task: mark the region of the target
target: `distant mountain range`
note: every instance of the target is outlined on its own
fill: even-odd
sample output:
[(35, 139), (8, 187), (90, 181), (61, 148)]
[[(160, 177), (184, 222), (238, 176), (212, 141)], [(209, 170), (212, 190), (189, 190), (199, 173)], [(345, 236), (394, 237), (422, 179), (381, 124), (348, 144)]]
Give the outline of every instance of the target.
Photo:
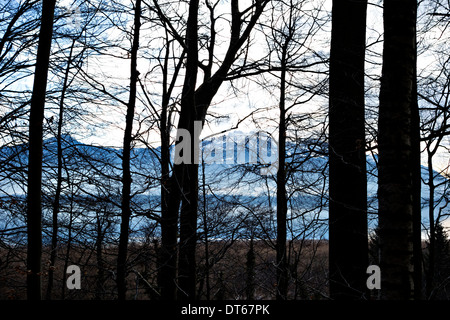
[[(202, 143), (203, 161), (199, 168), (200, 192), (207, 190), (206, 200), (216, 204), (221, 201), (228, 203), (242, 201), (263, 212), (273, 212), (276, 208), (276, 187), (274, 175), (262, 174), (261, 168), (273, 166), (276, 161), (276, 144), (265, 136), (263, 142), (256, 134), (246, 138), (241, 134), (210, 139)], [(288, 143), (286, 153), (287, 165), (290, 171), (287, 187), (290, 199), (291, 214), (303, 219), (327, 219), (327, 170), (326, 143), (319, 143), (312, 141), (303, 141), (299, 144)], [(79, 195), (85, 197), (101, 195), (113, 198), (119, 204), (121, 180), (121, 149), (110, 148), (86, 145), (65, 134), (62, 138), (63, 159), (64, 157), (63, 184), (70, 180), (78, 185)], [(151, 207), (157, 212), (159, 205), (159, 197), (160, 147), (152, 149), (146, 148), (132, 148), (133, 193), (137, 204), (141, 203), (141, 209), (146, 210)], [(27, 146), (23, 144), (0, 148), (0, 198), (23, 197), (26, 191)], [(55, 138), (44, 140), (43, 167), (44, 195), (51, 198), (55, 182), (57, 161), (57, 142)], [(376, 214), (377, 173), (375, 159), (368, 155), (367, 160), (369, 213)], [(435, 205), (437, 210), (446, 204), (443, 196), (448, 186), (444, 177), (436, 173), (435, 182), (438, 186), (435, 191)], [(429, 191), (429, 187), (422, 182), (423, 221), (427, 225)], [(428, 169), (422, 166), (422, 181), (428, 181)], [(376, 215), (370, 215), (374, 220)], [(175, 151), (172, 147), (172, 156)]]

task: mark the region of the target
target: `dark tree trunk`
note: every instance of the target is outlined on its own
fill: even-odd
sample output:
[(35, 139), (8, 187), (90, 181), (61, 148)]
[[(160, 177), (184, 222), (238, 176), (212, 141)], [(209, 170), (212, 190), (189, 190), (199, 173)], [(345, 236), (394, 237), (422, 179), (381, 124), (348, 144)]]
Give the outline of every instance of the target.
[[(169, 101), (167, 94), (167, 90), (163, 89), (163, 94), (160, 131), (161, 145), (161, 217), (162, 243), (166, 244), (167, 235), (165, 233), (168, 229), (166, 221), (168, 213), (169, 187), (170, 169), (169, 165), (170, 157), (169, 141), (170, 135), (169, 137), (170, 126), (168, 126), (168, 116), (167, 112)], [(163, 254), (163, 252), (160, 248), (158, 255), (159, 264), (158, 283), (160, 290), (165, 290), (174, 282), (170, 279), (175, 279), (175, 275), (169, 274), (164, 274), (164, 272), (169, 270), (168, 262), (171, 256), (176, 254)], [(173, 233), (173, 243), (176, 243), (176, 227)], [(172, 293), (176, 287), (172, 284)], [(167, 84), (167, 79), (163, 79), (164, 84)], [(172, 270), (175, 270), (175, 265), (172, 265)], [(166, 67), (164, 74), (168, 73)], [(172, 225), (176, 226), (176, 220)], [(172, 260), (174, 264), (177, 261)], [(165, 296), (167, 294), (160, 292)], [(163, 248), (168, 248), (163, 245)]]
[(288, 277), (287, 260), (286, 256), (287, 216), (286, 176), (285, 161), (286, 149), (286, 110), (285, 106), (286, 82), (286, 53), (287, 48), (285, 46), (282, 53), (282, 67), (280, 83), (279, 122), (278, 151), (278, 170), (276, 179), (277, 185), (277, 240), (276, 244), (277, 264), (277, 292), (276, 296), (277, 300), (285, 300), (287, 297)]
[[(213, 98), (226, 78), (228, 72), (236, 58), (236, 54), (245, 42), (267, 3), (266, 0), (259, 2), (255, 5), (255, 11), (245, 30), (241, 31), (242, 22), (237, 0), (231, 0), (232, 22), (230, 44), (222, 63), (212, 77), (206, 76), (202, 85), (196, 89), (198, 60), (198, 20), (197, 22), (199, 0), (191, 0), (186, 33), (186, 74), (182, 92), (181, 107), (178, 129), (186, 129), (191, 135), (191, 160), (189, 164), (175, 164), (169, 183), (169, 200), (166, 217), (161, 219), (162, 235), (162, 260), (168, 262), (162, 266), (161, 275), (168, 275), (165, 279), (161, 276), (162, 287), (161, 291), (164, 299), (173, 299), (176, 291), (175, 282), (178, 278), (178, 299), (195, 299), (196, 288), (196, 270), (195, 253), (197, 237), (198, 195), (198, 162), (199, 158), (198, 149), (195, 145), (202, 128), (208, 108)], [(176, 237), (178, 213), (180, 209), (179, 221), (180, 225), (180, 237), (178, 257), (178, 276), (176, 272)], [(196, 121), (200, 123), (199, 131), (194, 130)], [(211, 70), (204, 70), (206, 74), (212, 74)], [(213, 64), (208, 67), (212, 68)]]
[[(102, 212), (97, 212), (97, 234), (95, 246), (96, 250), (95, 255), (96, 253), (97, 273), (96, 283), (95, 298), (96, 300), (100, 300), (103, 298), (104, 294), (105, 271), (103, 253), (103, 248), (104, 232), (102, 226), (102, 218), (101, 216)], [(106, 211), (102, 213), (106, 215)], [(108, 228), (106, 226), (105, 230)]]
[(55, 4), (56, 0), (44, 0), (42, 8), (41, 28), (40, 30), (32, 97), (31, 101), (29, 127), (29, 150), (28, 173), (27, 214), (27, 234), (28, 238), (27, 257), (27, 298), (30, 300), (40, 300), (42, 294), (41, 290), (42, 280), (41, 260), (42, 252), (42, 222), (41, 199), (42, 169), (42, 163), (43, 123), (46, 91), (49, 62), (53, 30), (53, 23)]
[(186, 169), (187, 173), (187, 178), (184, 179), (183, 196), (182, 205), (180, 213), (180, 237), (179, 260), (179, 270), (178, 280), (180, 289), (178, 293), (180, 300), (185, 299), (192, 300), (196, 298), (196, 263), (195, 255), (196, 251), (197, 235), (196, 231), (197, 227), (198, 199), (198, 164), (189, 164)]
[(161, 240), (162, 244), (158, 256), (159, 263), (158, 280), (162, 299), (173, 300), (176, 298), (176, 285), (175, 281), (176, 277), (177, 259), (178, 215), (180, 190), (176, 184), (175, 176), (170, 177), (170, 134), (171, 124), (169, 108), (170, 98), (180, 69), (185, 56), (185, 51), (181, 56), (170, 85), (168, 82), (168, 61), (170, 53), (170, 47), (168, 44), (166, 54), (164, 65), (162, 108), (160, 123), (161, 149)]
[(167, 204), (165, 209), (163, 207), (161, 219), (161, 237), (160, 260), (159, 283), (162, 299), (167, 300), (176, 300), (177, 259), (178, 219), (178, 212), (180, 204), (181, 188), (178, 184), (178, 175), (181, 179), (181, 173), (177, 166), (175, 167), (171, 177), (166, 183), (167, 192), (166, 194)]
[(418, 178), (414, 168), (417, 164), (413, 159), (414, 143), (418, 143), (414, 137), (417, 133), (412, 131), (412, 119), (416, 110), (412, 110), (413, 105), (415, 109), (417, 104), (413, 103), (415, 86), (416, 36), (416, 17), (417, 3), (413, 0), (392, 0), (384, 2), (384, 40), (383, 65), (380, 94), (378, 143), (379, 153), (379, 186), (378, 190), (379, 210), (379, 224), (381, 283), (381, 298), (392, 300), (406, 300), (414, 298), (414, 261), (413, 257), (414, 207), (414, 185), (413, 178)]
[(131, 65), (130, 88), (129, 102), (127, 108), (125, 134), (124, 132), (122, 164), (123, 168), (122, 189), (122, 218), (120, 230), (120, 234), (117, 264), (117, 276), (118, 296), (119, 300), (125, 300), (126, 296), (127, 259), (129, 230), (129, 223), (131, 215), (131, 186), (132, 180), (131, 176), (130, 163), (131, 146), (132, 142), (132, 128), (134, 117), (134, 113), (136, 101), (136, 92), (138, 76), (137, 65), (137, 55), (139, 44), (141, 5), (141, 0), (137, 0), (135, 6), (135, 13), (134, 28), (133, 43), (131, 53)]
[(204, 247), (205, 261), (205, 272), (204, 279), (205, 277), (206, 295), (206, 299), (207, 301), (211, 300), (211, 296), (210, 273), (210, 268), (211, 270), (210, 261), (209, 242), (208, 207), (206, 186), (205, 163), (202, 154), (202, 180), (203, 212), (203, 222), (205, 249)]
[(365, 36), (367, 0), (334, 0), (332, 11), (332, 31), (330, 61), (330, 93), (329, 116), (329, 189), (330, 202), (329, 215), (329, 242), (330, 294), (333, 299), (360, 299), (364, 297), (366, 289), (366, 271), (368, 264), (367, 202), (365, 142), (364, 64), (365, 58)]
[[(415, 56), (414, 78), (412, 94), (411, 107), (412, 116), (411, 123), (412, 155), (412, 169), (413, 205), (413, 245), (414, 267), (414, 300), (421, 300), (423, 297), (423, 292), (422, 275), (423, 271), (422, 264), (423, 257), (422, 252), (422, 218), (421, 214), (422, 210), (421, 205), (421, 160), (420, 137), (420, 117), (417, 96), (417, 45), (416, 43), (414, 56)], [(417, 16), (415, 18), (416, 21)]]
[(197, 67), (198, 61), (198, 18), (199, 0), (190, 0), (189, 15), (187, 23), (186, 38), (186, 74), (182, 92), (181, 107), (181, 112), (178, 127), (178, 129), (187, 129), (190, 134), (191, 139), (190, 144), (191, 157), (189, 163), (183, 163), (179, 165), (182, 179), (177, 181), (181, 184), (182, 191), (180, 215), (180, 236), (178, 270), (178, 282), (179, 286), (178, 297), (181, 300), (187, 299), (194, 300), (196, 295), (196, 264), (195, 255), (197, 236), (196, 238), (198, 206), (198, 166), (199, 154), (195, 151), (198, 151), (198, 144), (196, 147), (195, 130), (196, 109), (195, 92), (198, 71)]
[(434, 198), (435, 186), (433, 182), (434, 176), (434, 172), (432, 163), (432, 159), (433, 158), (429, 157), (428, 166), (429, 193), (430, 196), (428, 206), (429, 231), (428, 256), (428, 266), (426, 276), (426, 296), (428, 300), (431, 296), (432, 292), (434, 288), (435, 263), (436, 257), (435, 258), (436, 248), (435, 242), (436, 238), (436, 230), (434, 214), (434, 205), (435, 207)]

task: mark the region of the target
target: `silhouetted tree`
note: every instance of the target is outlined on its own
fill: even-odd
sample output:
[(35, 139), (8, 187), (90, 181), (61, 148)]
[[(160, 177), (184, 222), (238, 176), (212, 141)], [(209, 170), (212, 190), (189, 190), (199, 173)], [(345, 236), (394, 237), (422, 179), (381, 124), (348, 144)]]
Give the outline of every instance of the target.
[(416, 141), (412, 123), (416, 106), (414, 102), (416, 55), (416, 20), (417, 2), (413, 0), (397, 0), (384, 3), (384, 43), (382, 76), (381, 81), (378, 132), (379, 165), (378, 186), (380, 254), (381, 282), (381, 299), (413, 299), (414, 295), (413, 225), (414, 215), (414, 187), (416, 183), (413, 179), (417, 179), (415, 172), (414, 150)]
[(126, 295), (127, 258), (129, 231), (129, 226), (131, 215), (131, 186), (132, 182), (130, 164), (130, 160), (133, 138), (132, 133), (136, 102), (136, 97), (137, 85), (139, 73), (137, 69), (137, 57), (139, 45), (140, 28), (141, 24), (140, 20), (141, 12), (141, 0), (136, 0), (134, 7), (134, 19), (133, 38), (131, 51), (130, 82), (130, 86), (129, 99), (127, 107), (125, 131), (123, 141), (122, 166), (123, 173), (122, 180), (122, 198), (121, 207), (122, 211), (119, 244), (118, 248), (117, 271), (117, 279), (119, 300), (125, 300)]
[(355, 1), (351, 0), (345, 1), (337, 0), (333, 2), (332, 17), (332, 28), (330, 58), (329, 140), (329, 238), (330, 242), (329, 253), (330, 296), (334, 299), (360, 299), (364, 297), (368, 251), (367, 232), (367, 189), (365, 143), (365, 100), (364, 76), (366, 19), (367, 1), (363, 0)]
[(41, 300), (41, 295), (42, 271), (41, 266), (42, 244), (42, 222), (41, 199), (42, 169), (43, 122), (49, 61), (53, 30), (53, 23), (55, 4), (56, 0), (50, 0), (46, 1), (42, 1), (42, 9), (41, 28), (40, 30), (32, 97), (31, 101), (29, 127), (29, 150), (28, 173), (27, 214), (27, 232), (28, 236), (27, 259), (27, 296), (29, 300)]

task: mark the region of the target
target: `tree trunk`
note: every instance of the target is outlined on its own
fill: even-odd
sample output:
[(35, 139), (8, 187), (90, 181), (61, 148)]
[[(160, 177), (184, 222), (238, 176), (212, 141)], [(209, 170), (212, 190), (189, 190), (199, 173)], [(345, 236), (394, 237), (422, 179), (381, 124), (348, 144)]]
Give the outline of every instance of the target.
[(429, 233), (428, 258), (428, 269), (426, 275), (426, 295), (427, 299), (430, 298), (432, 292), (434, 288), (435, 261), (435, 247), (436, 233), (434, 213), (434, 200), (435, 186), (433, 181), (434, 177), (433, 167), (431, 158), (429, 157), (428, 165), (429, 195), (429, 207), (428, 211), (429, 227)]
[[(180, 69), (185, 56), (184, 50), (177, 65), (170, 86), (168, 83), (168, 61), (170, 54), (170, 46), (168, 41), (164, 65), (163, 80), (162, 109), (160, 122), (161, 152), (161, 238), (162, 244), (158, 254), (159, 265), (158, 278), (158, 283), (161, 293), (162, 299), (173, 300), (176, 298), (176, 286), (175, 282), (177, 265), (178, 212), (180, 200), (178, 199), (180, 195), (178, 186), (176, 184), (175, 176), (170, 177), (170, 136), (171, 124), (169, 108), (170, 98)], [(171, 207), (171, 202), (174, 207)]]
[(282, 68), (280, 80), (279, 125), (278, 148), (278, 170), (276, 179), (277, 187), (277, 240), (276, 245), (277, 267), (277, 292), (276, 296), (277, 300), (283, 300), (287, 299), (288, 276), (287, 261), (286, 257), (287, 215), (286, 179), (285, 160), (286, 150), (286, 113), (285, 109), (286, 81), (286, 60), (287, 48), (284, 46), (282, 54)]
[[(102, 228), (102, 212), (99, 210), (101, 212), (97, 212), (97, 222), (96, 220), (97, 226), (97, 234), (95, 246), (96, 250), (95, 249), (97, 268), (96, 288), (95, 293), (95, 300), (99, 300), (103, 299), (104, 293), (105, 269), (104, 264), (103, 251), (102, 247), (104, 238), (104, 233)], [(103, 213), (106, 216), (106, 209)]]
[(131, 53), (131, 65), (130, 88), (130, 93), (126, 117), (126, 124), (124, 136), (122, 164), (123, 168), (122, 189), (122, 218), (120, 230), (120, 234), (117, 264), (117, 276), (118, 296), (119, 300), (125, 300), (126, 296), (127, 259), (129, 231), (129, 223), (131, 215), (131, 185), (132, 181), (131, 177), (130, 162), (131, 147), (132, 141), (132, 130), (136, 100), (136, 90), (138, 77), (137, 64), (137, 54), (139, 46), (141, 4), (141, 0), (137, 0), (135, 6), (135, 13), (134, 28), (133, 43)]
[(198, 164), (191, 164), (187, 166), (187, 179), (184, 179), (183, 198), (180, 214), (180, 228), (179, 267), (178, 283), (180, 288), (178, 297), (182, 300), (186, 299), (193, 300), (196, 298), (196, 262), (195, 255), (196, 251), (197, 235), (198, 192)]
[(63, 84), (59, 106), (59, 112), (57, 132), (56, 140), (57, 144), (57, 171), (55, 197), (52, 208), (52, 237), (51, 241), (50, 264), (48, 272), (48, 284), (47, 288), (46, 299), (50, 301), (53, 287), (53, 282), (54, 268), (56, 260), (58, 237), (58, 218), (62, 185), (62, 169), (63, 164), (62, 143), (62, 128), (64, 120), (64, 107), (65, 97), (68, 86), (69, 75), (72, 59), (73, 50), (76, 43), (74, 39), (71, 46), (67, 64), (64, 77)]
[[(169, 100), (167, 96), (167, 91), (163, 89), (162, 109), (160, 122), (161, 153), (161, 214), (162, 248), (167, 248), (169, 247), (164, 245), (167, 243), (167, 237), (166, 232), (169, 226), (166, 223), (171, 220), (168, 217), (168, 211), (170, 168), (170, 151), (169, 130), (167, 112)], [(175, 270), (176, 266), (175, 267), (176, 260), (170, 258), (171, 256), (175, 256), (175, 253), (166, 254), (160, 249), (158, 255), (158, 262), (159, 266), (158, 277), (158, 285), (162, 291), (168, 290), (174, 292), (175, 287), (172, 283), (175, 276), (170, 273), (170, 270)], [(176, 243), (176, 219), (175, 222), (170, 223), (175, 226), (174, 232), (171, 233), (172, 243)], [(166, 79), (163, 79), (164, 83), (168, 83)], [(169, 268), (169, 261), (173, 262)], [(169, 295), (161, 292), (163, 296)], [(165, 69), (165, 74), (167, 73), (167, 69)]]
[(393, 0), (384, 2), (384, 40), (383, 65), (380, 94), (378, 145), (379, 150), (378, 189), (379, 211), (379, 224), (381, 283), (381, 298), (391, 300), (408, 300), (414, 297), (413, 223), (414, 199), (413, 184), (414, 170), (412, 158), (414, 132), (411, 131), (411, 123), (413, 115), (412, 102), (415, 78), (416, 17), (417, 3), (412, 0)]
[[(230, 44), (222, 63), (213, 76), (206, 78), (196, 90), (198, 59), (198, 20), (197, 22), (199, 0), (191, 0), (186, 33), (186, 72), (181, 101), (181, 111), (177, 130), (184, 129), (190, 133), (191, 139), (191, 164), (174, 164), (173, 172), (169, 182), (169, 201), (167, 213), (167, 217), (161, 219), (163, 245), (162, 252), (167, 262), (161, 272), (170, 276), (163, 280), (166, 288), (162, 287), (163, 298), (172, 299), (175, 291), (174, 287), (175, 275), (178, 280), (178, 299), (195, 299), (196, 273), (195, 252), (197, 238), (196, 234), (198, 209), (198, 146), (194, 145), (200, 133), (202, 128), (196, 132), (195, 127), (196, 121), (200, 121), (203, 126), (209, 105), (226, 77), (228, 72), (236, 58), (238, 52), (248, 38), (251, 31), (267, 3), (266, 0), (256, 3), (254, 13), (241, 35), (242, 22), (237, 0), (232, 0), (230, 4), (232, 8), (232, 20)], [(178, 257), (178, 276), (174, 267), (176, 257), (176, 238), (178, 211), (180, 209), (180, 239)], [(204, 74), (211, 74), (210, 70), (206, 70)], [(208, 65), (211, 69), (213, 64)]]
[(161, 292), (161, 298), (164, 300), (175, 300), (176, 298), (177, 255), (178, 225), (178, 212), (180, 204), (181, 188), (178, 184), (178, 178), (181, 174), (179, 166), (174, 168), (172, 175), (166, 184), (167, 192), (167, 207), (162, 211), (161, 222), (161, 238), (160, 259), (159, 284)]
[(368, 263), (367, 202), (365, 142), (364, 64), (365, 58), (365, 36), (367, 0), (337, 0), (333, 2), (332, 15), (332, 31), (330, 61), (330, 93), (329, 116), (329, 189), (330, 202), (329, 213), (329, 242), (330, 294), (333, 299), (360, 299), (364, 297), (366, 289), (366, 271)]
[[(66, 251), (64, 261), (64, 266), (62, 271), (61, 294), (61, 299), (63, 300), (65, 299), (66, 281), (67, 275), (66, 271), (69, 265), (69, 260), (70, 260), (73, 237), (72, 232), (73, 232), (74, 214), (74, 196), (72, 193), (70, 201), (69, 220), (69, 222), (67, 228), (68, 232), (66, 246)], [(68, 176), (68, 181), (69, 179), (69, 175), (67, 171), (66, 172)]]
[(204, 161), (203, 154), (202, 155), (202, 185), (203, 207), (203, 224), (205, 243), (205, 273), (206, 297), (207, 301), (211, 300), (210, 272), (211, 266), (210, 267), (209, 242), (209, 238), (208, 215), (208, 204), (206, 186), (206, 182), (205, 167), (206, 165)]
[(178, 297), (181, 300), (187, 299), (194, 300), (196, 295), (196, 267), (195, 254), (197, 238), (196, 235), (198, 207), (198, 162), (199, 156), (197, 152), (199, 147), (194, 145), (197, 140), (195, 137), (195, 127), (196, 111), (195, 90), (197, 81), (198, 47), (198, 18), (199, 0), (190, 0), (189, 15), (187, 23), (186, 38), (187, 51), (186, 52), (186, 74), (182, 92), (181, 107), (181, 112), (178, 127), (178, 129), (187, 129), (190, 134), (191, 139), (190, 144), (191, 157), (189, 163), (184, 163), (180, 164), (182, 178), (181, 183), (182, 191), (180, 215), (180, 236), (178, 270), (178, 282), (179, 286)]
[(30, 111), (29, 128), (29, 149), (28, 172), (27, 215), (27, 234), (28, 238), (27, 257), (27, 298), (30, 300), (40, 300), (42, 294), (41, 290), (42, 278), (41, 262), (42, 250), (42, 222), (41, 199), (42, 169), (42, 163), (43, 123), (46, 91), (49, 62), (53, 30), (53, 23), (55, 4), (56, 0), (43, 1), (41, 24), (36, 62), (36, 65)]
[[(422, 225), (421, 190), (421, 160), (420, 137), (420, 117), (417, 96), (417, 43), (415, 46), (414, 78), (412, 94), (411, 109), (412, 114), (411, 125), (412, 153), (412, 165), (413, 171), (412, 175), (413, 197), (413, 246), (414, 268), (414, 300), (420, 300), (423, 298), (422, 269), (422, 262), (423, 258), (422, 249)], [(415, 18), (416, 21), (417, 16)]]

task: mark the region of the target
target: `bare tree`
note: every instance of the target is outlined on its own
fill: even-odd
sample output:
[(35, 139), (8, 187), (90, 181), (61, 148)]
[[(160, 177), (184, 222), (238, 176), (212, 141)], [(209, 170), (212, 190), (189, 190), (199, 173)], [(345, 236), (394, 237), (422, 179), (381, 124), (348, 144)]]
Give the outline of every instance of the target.
[(47, 79), (50, 51), (52, 41), (55, 0), (49, 1), (43, 1), (42, 10), (41, 27), (40, 31), (35, 74), (31, 103), (29, 127), (29, 154), (27, 208), (27, 226), (28, 238), (27, 261), (28, 276), (27, 277), (27, 295), (29, 300), (41, 300), (41, 286), (42, 276), (41, 272), (42, 236), (41, 188), (42, 170), (42, 131), (44, 112)]
[[(364, 75), (366, 20), (367, 0), (359, 1), (333, 1), (331, 46), (330, 53), (329, 145), (329, 228), (330, 246), (329, 250), (330, 294), (333, 299), (363, 299), (366, 288), (365, 283), (368, 254), (367, 229), (367, 188), (365, 146), (365, 102)], [(352, 250), (347, 249), (351, 242)]]
[(134, 19), (133, 42), (131, 50), (131, 68), (129, 101), (127, 107), (126, 124), (123, 143), (123, 151), (122, 160), (123, 174), (122, 181), (123, 185), (122, 192), (122, 217), (120, 237), (118, 250), (117, 269), (118, 270), (117, 277), (119, 300), (124, 300), (126, 296), (127, 253), (129, 233), (129, 225), (131, 214), (130, 202), (131, 198), (131, 187), (130, 156), (130, 152), (133, 139), (132, 134), (136, 100), (136, 92), (139, 73), (137, 69), (137, 57), (139, 45), (141, 6), (141, 0), (136, 0), (134, 7)]
[[(177, 240), (175, 224), (180, 209), (180, 236), (178, 273), (179, 283), (179, 298), (186, 297), (190, 299), (195, 299), (195, 258), (198, 192), (198, 155), (195, 151), (199, 147), (194, 145), (195, 137), (201, 132), (194, 132), (194, 123), (199, 120), (203, 126), (209, 105), (227, 76), (233, 64), (237, 59), (241, 49), (247, 40), (260, 15), (268, 1), (255, 1), (246, 9), (240, 11), (238, 1), (234, 0), (230, 2), (231, 14), (231, 34), (228, 48), (222, 61), (218, 62), (218, 67), (213, 75), (213, 69), (215, 61), (214, 49), (216, 45), (215, 40), (216, 31), (212, 23), (211, 34), (207, 46), (208, 58), (207, 63), (198, 63), (198, 49), (197, 19), (199, 6), (197, 1), (190, 2), (185, 41), (182, 37), (177, 36), (186, 51), (186, 71), (181, 100), (181, 107), (177, 130), (187, 130), (192, 138), (191, 145), (190, 164), (182, 163), (174, 165), (173, 172), (168, 186), (170, 195), (167, 219), (168, 225), (162, 225), (163, 229), (170, 224), (169, 228), (161, 231), (166, 234), (163, 240), (162, 249), (170, 257), (175, 255), (174, 246)], [(205, 75), (201, 84), (197, 87), (197, 69), (199, 65)], [(175, 287), (172, 283), (165, 297), (170, 299), (174, 297)], [(208, 4), (212, 21), (219, 18), (214, 16), (214, 6)], [(174, 267), (169, 265), (164, 268), (171, 269), (169, 275), (174, 275)], [(173, 282), (174, 278), (168, 277), (168, 282)]]

